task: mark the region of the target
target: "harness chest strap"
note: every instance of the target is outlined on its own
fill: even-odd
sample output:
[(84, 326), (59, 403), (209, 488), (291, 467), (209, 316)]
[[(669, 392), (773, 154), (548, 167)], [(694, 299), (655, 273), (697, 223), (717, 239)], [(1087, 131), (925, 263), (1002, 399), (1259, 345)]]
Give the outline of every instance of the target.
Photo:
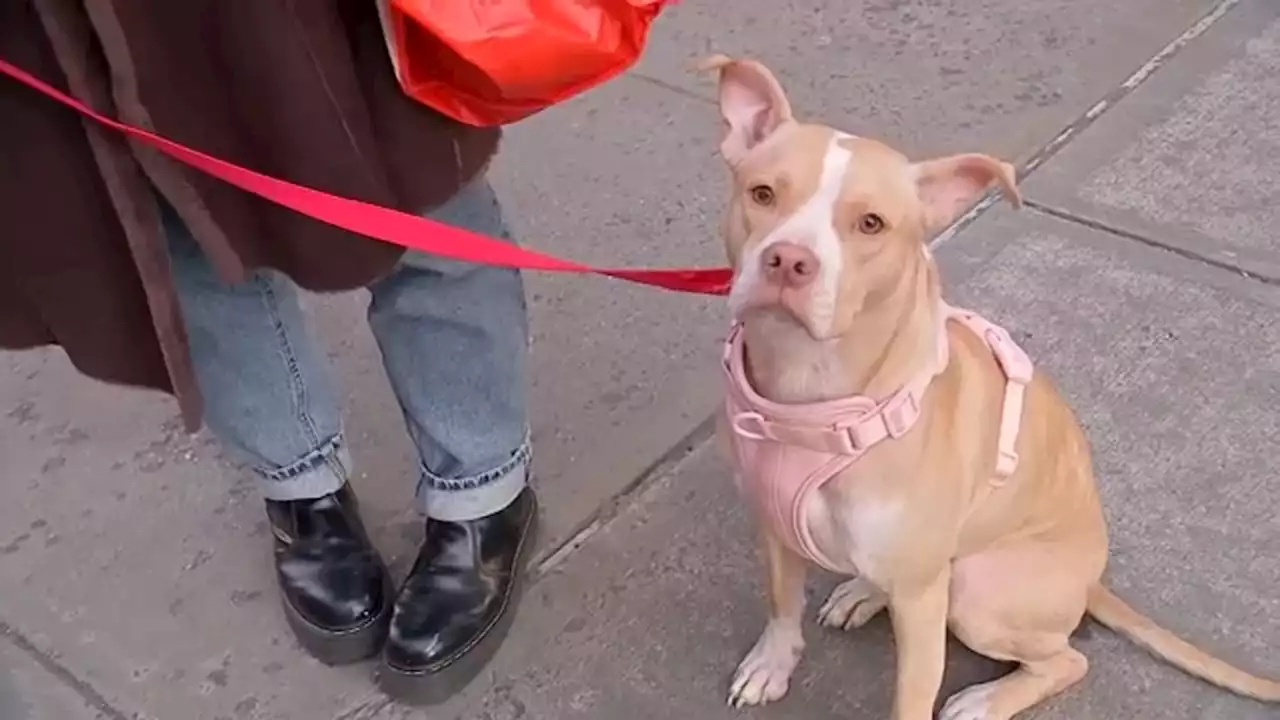
[[(945, 319), (954, 319), (986, 341), (1006, 378), (993, 483), (1002, 484), (1015, 472), (1019, 459), (1016, 450), (1026, 386), (1035, 372), (1030, 358), (1003, 329), (973, 313), (943, 305), (939, 333), (939, 361), (882, 402), (859, 396), (818, 403), (785, 405), (771, 402), (754, 392), (746, 376), (740, 325), (734, 327), (725, 343), (724, 367), (728, 383), (726, 403), (730, 424), (741, 445), (770, 448), (781, 453), (768, 471), (745, 456), (743, 472), (753, 476), (768, 472), (768, 477), (751, 477), (747, 488), (787, 544), (829, 569), (838, 569), (817, 549), (802, 516), (804, 498), (860, 459), (870, 448), (887, 439), (898, 439), (910, 431), (919, 418), (923, 396), (933, 378), (947, 367), (949, 356)], [(788, 447), (799, 450), (786, 453)]]
[[(861, 397), (834, 402), (848, 404), (848, 413), (833, 407), (816, 414), (846, 415), (828, 423), (808, 423), (771, 417), (755, 409), (738, 409), (729, 417), (735, 433), (750, 440), (777, 442), (840, 455), (859, 456), (883, 440), (900, 438), (912, 428), (919, 417), (924, 392), (936, 374), (945, 369), (948, 352), (944, 329), (940, 348), (941, 358), (937, 371), (922, 373), (888, 399), (878, 404)], [(1007, 379), (999, 428), (996, 476), (1002, 479), (1014, 474), (1019, 460), (1016, 448), (1026, 388), (1033, 376), (1034, 366), (1029, 356), (1012, 339), (1006, 330), (969, 311), (945, 307), (947, 317), (954, 319), (985, 340)], [(735, 325), (724, 347), (724, 360), (732, 385), (743, 390), (745, 377), (735, 377), (733, 355), (740, 352), (741, 325)], [(806, 406), (790, 406), (799, 410), (835, 403), (823, 403)], [(748, 396), (746, 406), (759, 405)]]

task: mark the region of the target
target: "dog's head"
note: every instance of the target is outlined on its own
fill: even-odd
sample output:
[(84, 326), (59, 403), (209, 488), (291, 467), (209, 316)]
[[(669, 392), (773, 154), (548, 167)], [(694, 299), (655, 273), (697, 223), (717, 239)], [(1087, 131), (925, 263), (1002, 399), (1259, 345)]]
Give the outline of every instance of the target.
[(724, 228), (727, 251), (735, 272), (730, 305), (739, 319), (759, 311), (783, 311), (818, 341), (842, 336), (859, 313), (871, 308), (920, 262), (928, 262), (927, 240), (950, 223), (991, 186), (997, 185), (1016, 206), (1020, 201), (1011, 165), (981, 154), (964, 154), (915, 163), (883, 143), (842, 133), (828, 126), (798, 122), (780, 85), (771, 72), (758, 62), (719, 56), (704, 62), (704, 69), (719, 71), (719, 105), (728, 129), (720, 149), (733, 175), (733, 189)]

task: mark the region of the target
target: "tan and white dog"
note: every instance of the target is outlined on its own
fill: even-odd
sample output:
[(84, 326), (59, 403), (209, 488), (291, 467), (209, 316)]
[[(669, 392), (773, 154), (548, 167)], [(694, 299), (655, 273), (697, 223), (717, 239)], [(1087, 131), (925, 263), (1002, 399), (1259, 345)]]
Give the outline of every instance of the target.
[[(1245, 673), (1183, 641), (1133, 610), (1101, 584), (1109, 545), (1087, 441), (1075, 416), (1045, 375), (1017, 365), (1018, 349), (999, 329), (945, 305), (927, 241), (993, 186), (1017, 205), (1020, 201), (1012, 166), (983, 155), (967, 154), (915, 163), (882, 143), (796, 120), (776, 77), (758, 62), (717, 57), (704, 64), (719, 73), (719, 103), (728, 130), (720, 148), (734, 180), (723, 234), (735, 273), (730, 302), (737, 324), (725, 356), (729, 395), (719, 433), (740, 485), (755, 501), (768, 577), (769, 621), (732, 679), (730, 703), (753, 706), (782, 698), (805, 643), (801, 632), (806, 568), (811, 559), (851, 578), (838, 586), (819, 611), (824, 625), (854, 629), (888, 608), (896, 646), (895, 720), (930, 719), (943, 677), (948, 627), (971, 650), (1019, 667), (1004, 678), (965, 689), (948, 700), (940, 716), (948, 720), (1005, 720), (1083, 679), (1089, 663), (1069, 642), (1086, 613), (1193, 675), (1256, 700), (1280, 702), (1280, 683)], [(859, 440), (854, 426), (905, 396), (910, 411), (899, 418), (873, 417), (878, 429)], [(799, 463), (804, 477), (781, 478)]]

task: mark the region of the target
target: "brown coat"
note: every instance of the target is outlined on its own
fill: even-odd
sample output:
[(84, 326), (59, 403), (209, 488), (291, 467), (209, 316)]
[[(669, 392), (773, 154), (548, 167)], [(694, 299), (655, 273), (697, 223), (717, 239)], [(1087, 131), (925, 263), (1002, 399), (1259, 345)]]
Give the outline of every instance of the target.
[[(499, 132), (461, 126), (405, 98), (395, 83), (373, 0), (0, 0), (0, 56), (109, 114), (241, 165), (319, 189), (416, 212), (442, 203), (485, 168), (498, 144)], [(61, 344), (80, 371), (103, 380), (166, 390), (176, 395), (189, 428), (197, 427), (201, 410), (160, 226), (155, 189), (172, 202), (225, 280), (238, 281), (253, 267), (277, 267), (311, 290), (345, 290), (363, 285), (394, 267), (401, 250), (308, 220), (217, 182), (95, 126), (10, 80), (0, 77), (0, 348)]]

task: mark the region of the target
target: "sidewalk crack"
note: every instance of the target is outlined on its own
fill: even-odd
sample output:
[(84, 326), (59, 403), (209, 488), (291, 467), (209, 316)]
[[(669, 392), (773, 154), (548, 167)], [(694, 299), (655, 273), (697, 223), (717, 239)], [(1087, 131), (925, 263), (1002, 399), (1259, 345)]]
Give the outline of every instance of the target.
[(48, 653), (36, 646), (33, 642), (11, 625), (0, 618), (0, 641), (7, 641), (28, 656), (44, 670), (78, 694), (85, 703), (107, 720), (130, 720), (130, 717), (113, 706), (105, 697), (89, 684), (75, 675), (72, 671)]

